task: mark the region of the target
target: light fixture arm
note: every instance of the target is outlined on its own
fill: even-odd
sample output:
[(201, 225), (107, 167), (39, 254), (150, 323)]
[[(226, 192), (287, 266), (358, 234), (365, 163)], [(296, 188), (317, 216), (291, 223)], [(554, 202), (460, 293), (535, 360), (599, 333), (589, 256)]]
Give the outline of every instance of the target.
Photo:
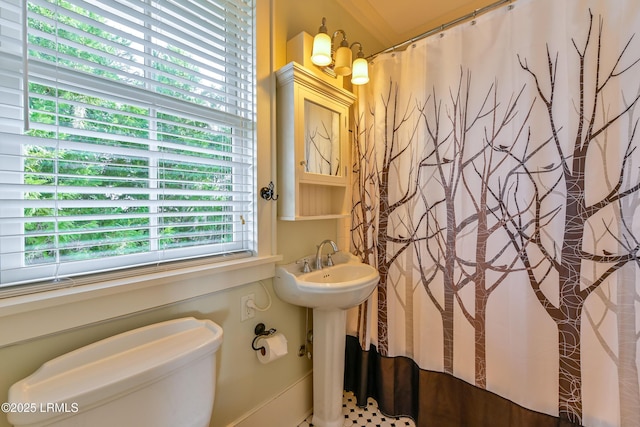
[(332, 46), (334, 41), (338, 34), (342, 34), (342, 39), (340, 43), (340, 47), (349, 47), (348, 41), (347, 40), (347, 36), (345, 31), (341, 29), (339, 29), (335, 31), (332, 37)]
[(357, 45), (359, 46), (358, 54), (357, 52), (357, 58), (364, 58), (363, 47), (361, 43), (357, 41), (350, 45), (350, 49), (354, 49), (352, 48)]

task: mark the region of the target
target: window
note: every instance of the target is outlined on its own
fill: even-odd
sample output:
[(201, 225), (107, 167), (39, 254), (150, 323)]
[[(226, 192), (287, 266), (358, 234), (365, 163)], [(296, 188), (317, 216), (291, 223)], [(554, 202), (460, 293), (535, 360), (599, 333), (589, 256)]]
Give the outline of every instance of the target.
[(254, 109), (253, 0), (29, 0), (0, 0), (0, 231), (0, 287), (63, 278), (83, 274), (216, 255), (254, 251)]

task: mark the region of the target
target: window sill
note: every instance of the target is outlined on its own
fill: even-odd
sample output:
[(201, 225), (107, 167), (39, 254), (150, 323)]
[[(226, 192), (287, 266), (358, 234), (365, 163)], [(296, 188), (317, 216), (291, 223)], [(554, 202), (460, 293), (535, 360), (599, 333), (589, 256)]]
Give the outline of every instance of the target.
[(32, 294), (13, 297), (0, 300), (0, 347), (86, 325), (220, 291), (241, 285), (273, 277), (275, 272), (275, 263), (280, 260), (281, 256), (265, 256), (239, 259), (206, 265), (150, 274), (140, 277), (99, 282), (94, 284), (58, 289)]

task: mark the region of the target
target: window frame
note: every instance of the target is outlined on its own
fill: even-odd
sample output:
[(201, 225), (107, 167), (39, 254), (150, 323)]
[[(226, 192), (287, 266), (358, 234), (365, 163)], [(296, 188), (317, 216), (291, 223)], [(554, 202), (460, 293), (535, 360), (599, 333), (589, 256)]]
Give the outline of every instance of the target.
[[(229, 254), (237, 253), (246, 256), (254, 255), (258, 253), (257, 246), (257, 231), (258, 227), (255, 223), (257, 219), (256, 186), (256, 176), (255, 171), (258, 158), (256, 146), (256, 139), (257, 129), (253, 129), (253, 142), (254, 150), (252, 164), (249, 169), (252, 182), (241, 181), (239, 185), (247, 185), (251, 187), (252, 191), (252, 199), (248, 203), (253, 206), (251, 217), (246, 219), (250, 227), (245, 227), (236, 234), (237, 226), (233, 225), (234, 230), (234, 234), (246, 236), (242, 241), (246, 241), (250, 244), (245, 248), (239, 247), (235, 240), (230, 243), (224, 243), (220, 244), (221, 249), (228, 248), (222, 252), (218, 252), (211, 255), (204, 254), (194, 255), (198, 258), (203, 258), (205, 262), (217, 262), (221, 259), (223, 259)], [(116, 267), (119, 272), (116, 276), (120, 275), (122, 270), (129, 268), (133, 265), (132, 275), (139, 275), (138, 268), (139, 265), (152, 265), (157, 262), (153, 257), (153, 252), (144, 252), (137, 255), (130, 255), (131, 261), (128, 266)], [(3, 263), (20, 268), (23, 266), (23, 261), (19, 253), (24, 253), (25, 249), (23, 240), (18, 242), (19, 238), (12, 238), (13, 244), (11, 252), (19, 254), (3, 255)], [(256, 81), (255, 77), (256, 71), (257, 61), (255, 61), (255, 57), (257, 50), (255, 45), (259, 39), (256, 33), (256, 21), (257, 1), (254, 4), (254, 23), (252, 32), (254, 36), (254, 41), (253, 43), (255, 52), (254, 55), (254, 86), (253, 90), (254, 106), (253, 108), (254, 114), (253, 122), (256, 123), (256, 104), (255, 99)], [(19, 281), (8, 281), (14, 283), (18, 286), (9, 285), (8, 287), (0, 285), (0, 298), (2, 298), (4, 291), (8, 288), (14, 288), (24, 286), (25, 289), (33, 283), (38, 283), (38, 280), (28, 279), (23, 286)], [(73, 265), (69, 266), (69, 273), (59, 275), (63, 282), (68, 282), (65, 277), (77, 275), (81, 275), (79, 282), (83, 282), (82, 276), (88, 273), (81, 270), (74, 270)], [(72, 70), (67, 71), (63, 70), (57, 71), (62, 77), (67, 76), (69, 81), (75, 81), (76, 78), (79, 78), (78, 73)], [(21, 5), (22, 15), (19, 21), (26, 22), (26, 18), (27, 0), (17, 0)], [(184, 259), (190, 259), (193, 257), (191, 249), (176, 249), (176, 253), (184, 253)], [(9, 215), (9, 217), (19, 218), (21, 216), (22, 206), (10, 208), (5, 208), (5, 214), (8, 209), (13, 209), (15, 215)], [(167, 261), (177, 269), (182, 268), (175, 258)], [(6, 245), (7, 242), (7, 234), (3, 233), (0, 237)], [(0, 156), (0, 162), (6, 162), (10, 156)], [(24, 39), (27, 34), (27, 28), (22, 28), (22, 38)], [(17, 163), (8, 167), (16, 170), (21, 169)], [(35, 68), (40, 68), (42, 73), (47, 71), (41, 65), (35, 64)], [(25, 93), (23, 105), (26, 105), (29, 93)], [(219, 113), (214, 110), (210, 113), (214, 115), (223, 115), (227, 113)], [(142, 264), (136, 263), (136, 259), (143, 259)], [(87, 261), (81, 261), (71, 263), (77, 265)], [(36, 270), (42, 268), (34, 264), (33, 269)], [(55, 283), (50, 286), (58, 286), (65, 287), (65, 284), (57, 285)], [(15, 144), (17, 150), (20, 150), (20, 143)], [(23, 66), (23, 72), (27, 67), (26, 60)], [(16, 0), (5, 0), (8, 2), (16, 3)], [(20, 155), (14, 155), (14, 159), (19, 159)], [(150, 121), (156, 120), (150, 115)], [(27, 289), (26, 292), (30, 293), (34, 292)], [(44, 281), (52, 284), (48, 279)], [(26, 116), (26, 107), (23, 115)], [(11, 289), (10, 295), (13, 294), (13, 289)], [(241, 216), (242, 222), (246, 221)], [(21, 248), (17, 251), (14, 247)], [(86, 78), (86, 76), (80, 76), (80, 78)], [(63, 268), (67, 268), (67, 265), (63, 265)], [(53, 282), (59, 282), (57, 278)], [(43, 289), (49, 289), (46, 285)], [(72, 279), (71, 283), (77, 282)], [(0, 134), (1, 141), (3, 134)], [(30, 137), (21, 137), (25, 139)], [(23, 76), (28, 73), (24, 72)], [(128, 89), (124, 88), (125, 92)], [(23, 119), (28, 121), (28, 118)], [(109, 280), (108, 275), (106, 280)], [(166, 261), (159, 261), (164, 263)], [(50, 269), (53, 267), (46, 267)], [(162, 253), (162, 251), (157, 252)]]

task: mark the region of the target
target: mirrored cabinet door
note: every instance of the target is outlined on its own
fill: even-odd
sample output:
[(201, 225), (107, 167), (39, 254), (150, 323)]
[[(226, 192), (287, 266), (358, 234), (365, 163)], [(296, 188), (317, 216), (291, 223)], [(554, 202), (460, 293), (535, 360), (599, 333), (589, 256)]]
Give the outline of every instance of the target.
[(304, 162), (305, 172), (309, 173), (333, 176), (342, 176), (341, 168), (342, 164), (340, 129), (340, 114), (331, 109), (304, 98)]

